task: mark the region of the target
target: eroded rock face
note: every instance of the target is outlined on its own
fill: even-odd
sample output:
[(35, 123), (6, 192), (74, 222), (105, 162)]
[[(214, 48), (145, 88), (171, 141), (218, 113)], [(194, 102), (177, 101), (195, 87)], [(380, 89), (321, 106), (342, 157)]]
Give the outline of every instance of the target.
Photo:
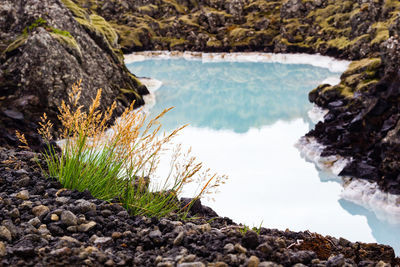
[(82, 79), (82, 92), (81, 105), (88, 108), (99, 87), (103, 90), (101, 110), (111, 105), (113, 101), (117, 101), (117, 113), (121, 111), (135, 99), (139, 106), (143, 101), (140, 95), (147, 93), (147, 89), (139, 83), (123, 64), (123, 59), (119, 51), (118, 38), (114, 31), (105, 21), (82, 12), (80, 22), (68, 8), (58, 0), (34, 1), (36, 0), (16, 1), (9, 1), (0, 2), (0, 47), (1, 51), (0, 92), (0, 123), (2, 130), (0, 138), (0, 143), (13, 143), (15, 139), (13, 131), (17, 129), (27, 134), (29, 139), (36, 139), (36, 124), (43, 112), (47, 113), (50, 119), (57, 121), (57, 110), (62, 100), (66, 100), (73, 83)]

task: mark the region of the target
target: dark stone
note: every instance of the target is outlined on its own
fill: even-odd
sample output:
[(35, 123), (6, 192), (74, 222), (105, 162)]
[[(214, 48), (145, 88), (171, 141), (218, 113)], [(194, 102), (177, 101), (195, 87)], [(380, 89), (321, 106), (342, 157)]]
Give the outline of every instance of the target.
[(326, 264), (326, 266), (331, 267), (336, 267), (343, 266), (345, 262), (345, 259), (343, 255), (342, 254), (338, 254), (340, 255), (334, 256), (329, 258)]
[(23, 114), (21, 112), (13, 110), (5, 110), (4, 109), (3, 114), (12, 119), (17, 120), (23, 120), (24, 118)]
[(374, 166), (372, 166), (365, 162), (358, 162), (354, 161), (349, 164), (341, 171), (340, 175), (345, 176), (351, 176), (359, 178), (363, 178), (376, 181), (380, 179), (379, 174), (377, 168)]
[(242, 244), (247, 248), (254, 249), (259, 245), (258, 234), (255, 232), (250, 230), (246, 232), (246, 233), (242, 239)]

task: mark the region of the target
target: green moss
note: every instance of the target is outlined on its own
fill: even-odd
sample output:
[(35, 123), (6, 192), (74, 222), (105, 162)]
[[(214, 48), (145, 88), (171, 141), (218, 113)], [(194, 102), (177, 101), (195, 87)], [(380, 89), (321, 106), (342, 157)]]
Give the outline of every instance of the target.
[(74, 38), (70, 33), (70, 32), (62, 30), (52, 27), (48, 25), (47, 21), (42, 18), (38, 18), (38, 19), (34, 21), (31, 25), (27, 26), (23, 31), (21, 35), (16, 38), (4, 51), (4, 53), (7, 53), (12, 51), (16, 49), (25, 43), (28, 38), (30, 32), (34, 30), (39, 27), (45, 27), (48, 32), (54, 37), (61, 42), (68, 45), (69, 46), (74, 49), (79, 51), (80, 55), (80, 51), (79, 47)]
[(379, 79), (374, 79), (370, 80), (365, 80), (359, 83), (356, 88), (356, 91), (365, 91), (372, 86), (378, 83), (379, 81)]
[(245, 11), (252, 10), (260, 10), (268, 12), (269, 14), (275, 11), (275, 10), (279, 12), (281, 1), (273, 1), (257, 0), (250, 1), (249, 2), (244, 8)]
[(114, 23), (110, 23), (113, 27), (118, 33), (120, 37), (120, 45), (123, 47), (128, 48), (134, 46), (138, 47), (142, 47), (143, 45), (140, 40), (140, 36), (149, 34), (149, 30), (146, 28), (141, 26), (137, 27), (130, 27), (125, 25), (121, 25)]
[(218, 40), (214, 39), (213, 40), (211, 39), (207, 41), (206, 46), (209, 47), (222, 47), (222, 42)]
[(38, 27), (46, 26), (47, 25), (47, 21), (40, 17), (41, 18), (36, 19), (31, 25), (27, 27), (23, 30), (23, 34), (27, 34), (32, 31)]
[(373, 26), (371, 27), (375, 29), (375, 37), (371, 42), (372, 46), (374, 44), (379, 44), (387, 40), (389, 37), (388, 23), (386, 22), (378, 22), (372, 25)]
[(138, 86), (139, 86), (143, 85), (141, 81), (134, 75), (130, 73), (129, 72), (129, 77), (130, 75), (131, 79), (135, 81), (135, 85)]
[(351, 63), (346, 71), (342, 74), (341, 78), (341, 82), (339, 85), (326, 87), (321, 91), (325, 92), (329, 90), (335, 90), (343, 96), (349, 98), (353, 97), (355, 92), (365, 91), (366, 90), (379, 81), (378, 70), (381, 65), (381, 58), (367, 58), (362, 60), (354, 61)]
[(25, 44), (26, 40), (28, 39), (28, 35), (26, 34), (22, 34), (19, 36), (9, 45), (7, 47), (4, 51), (3, 53), (7, 53), (11, 52), (15, 50), (24, 44)]
[(293, 43), (288, 40), (289, 39), (283, 38), (280, 36), (279, 36), (274, 40), (278, 41), (287, 46), (296, 46), (302, 48), (310, 48), (310, 45), (307, 44), (302, 42), (295, 42)]
[(369, 34), (365, 34), (365, 35), (360, 36), (352, 40), (350, 40), (346, 37), (343, 36), (338, 38), (327, 41), (327, 45), (331, 47), (334, 47), (338, 49), (343, 50), (353, 45), (361, 40), (365, 41), (370, 38), (370, 36)]
[(151, 12), (155, 10), (158, 10), (158, 6), (151, 4), (147, 5), (138, 7), (138, 11), (142, 13), (149, 12)]
[(341, 95), (346, 98), (351, 98), (354, 96), (354, 92), (352, 88), (344, 85), (342, 84), (340, 84), (335, 86), (331, 86), (325, 87), (322, 91), (322, 93), (326, 93), (327, 91), (332, 90), (336, 91)]
[(234, 38), (241, 39), (245, 37), (246, 37), (247, 33), (249, 33), (251, 30), (243, 28), (237, 27), (236, 27), (232, 29), (229, 33), (230, 36)]
[(75, 51), (78, 55), (80, 58), (82, 55), (80, 48), (74, 37), (73, 38), (70, 34), (69, 36), (63, 34), (59, 34), (54, 32), (52, 32), (49, 34), (68, 49), (66, 50)]
[(73, 13), (74, 17), (83, 19), (87, 19), (88, 17), (88, 15), (86, 11), (75, 4), (73, 1), (69, 0), (61, 0), (62, 3)]
[(90, 21), (95, 30), (105, 37), (111, 46), (114, 47), (118, 46), (118, 36), (114, 29), (111, 26), (103, 17), (93, 14), (91, 15), (90, 16)]
[(365, 58), (367, 59), (357, 60), (359, 61), (354, 61), (350, 64), (348, 68), (342, 75), (342, 77), (346, 77), (356, 73), (359, 73), (367, 71), (373, 71), (377, 69), (381, 66), (381, 59), (379, 58)]
[(399, 9), (400, 5), (400, 2), (397, 0), (385, 0), (384, 3), (384, 8), (387, 9)]
[(226, 11), (222, 10), (218, 10), (213, 8), (207, 7), (206, 10), (211, 13), (213, 14), (217, 14), (219, 16), (223, 16), (226, 20), (227, 18), (231, 18), (234, 16), (232, 15), (227, 13)]
[(186, 40), (182, 38), (164, 37), (155, 37), (154, 39), (162, 43), (167, 44), (169, 45), (170, 49), (172, 49), (176, 46), (184, 44), (187, 42)]
[(141, 100), (143, 99), (141, 95), (133, 89), (130, 89), (120, 88), (120, 93), (117, 97), (117, 99), (122, 101), (125, 102), (126, 105), (130, 105), (130, 101), (127, 99), (131, 99), (132, 94), (136, 100)]
[(52, 28), (52, 32), (57, 35), (60, 35), (66, 37), (71, 38), (75, 40), (71, 34), (70, 33), (70, 32), (54, 28)]
[(180, 21), (185, 25), (189, 25), (197, 28), (200, 28), (200, 26), (197, 22), (197, 17), (196, 17), (192, 15), (192, 19), (191, 17), (190, 19), (188, 15), (184, 15), (180, 17), (179, 20)]
[(230, 40), (230, 44), (232, 47), (235, 46), (247, 46), (249, 45), (251, 40), (255, 39), (256, 34), (254, 30), (247, 29), (245, 28), (236, 27), (232, 29), (230, 29), (228, 35)]
[(176, 11), (182, 14), (184, 14), (188, 12), (188, 11), (187, 7), (183, 6), (184, 5), (180, 5), (174, 0), (160, 0), (166, 4), (174, 7)]

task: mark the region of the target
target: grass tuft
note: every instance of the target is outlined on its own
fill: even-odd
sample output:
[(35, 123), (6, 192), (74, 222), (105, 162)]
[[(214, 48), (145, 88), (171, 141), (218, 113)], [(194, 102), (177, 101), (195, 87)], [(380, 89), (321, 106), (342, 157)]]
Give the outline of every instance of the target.
[[(165, 174), (161, 185), (152, 181), (155, 175), (161, 155), (169, 147), (172, 140), (185, 126), (178, 128), (170, 133), (160, 134), (161, 128), (160, 120), (170, 109), (165, 110), (154, 118), (148, 121), (145, 114), (140, 110), (133, 110), (134, 103), (124, 111), (121, 116), (109, 130), (106, 128), (116, 106), (115, 102), (104, 113), (98, 110), (101, 99), (101, 89), (86, 112), (79, 104), (82, 89), (80, 81), (72, 86), (68, 104), (63, 101), (59, 110), (60, 114), (58, 117), (62, 125), (59, 134), (63, 140), (61, 153), (57, 153), (50, 143), (53, 124), (43, 114), (39, 132), (48, 143), (48, 150), (43, 154), (47, 165), (46, 176), (57, 178), (64, 187), (81, 191), (88, 189), (94, 197), (108, 201), (116, 201), (126, 208), (132, 215), (143, 215), (160, 217), (175, 214), (184, 218), (194, 201), (207, 194), (214, 193), (219, 185), (223, 184), (228, 177), (210, 173), (208, 169), (204, 170), (202, 163), (197, 162), (195, 157), (191, 156), (190, 150), (184, 153), (179, 145), (174, 149), (169, 172)], [(186, 185), (191, 183), (198, 183), (198, 190), (189, 204), (184, 207), (180, 206), (178, 199)], [(19, 135), (22, 142), (26, 146), (26, 141)]]

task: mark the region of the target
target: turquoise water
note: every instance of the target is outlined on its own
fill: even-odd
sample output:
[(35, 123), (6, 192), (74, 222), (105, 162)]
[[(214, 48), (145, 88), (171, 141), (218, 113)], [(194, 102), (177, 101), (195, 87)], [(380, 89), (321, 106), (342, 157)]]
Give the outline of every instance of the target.
[(400, 249), (400, 225), (394, 225), (378, 219), (372, 212), (339, 198), (342, 186), (337, 182), (326, 179), (327, 174), (316, 169), (315, 165), (304, 160), (294, 145), (313, 125), (306, 113), (313, 107), (308, 101), (308, 92), (327, 78), (339, 77), (341, 73), (334, 73), (324, 68), (319, 68), (308, 65), (292, 65), (276, 63), (242, 63), (232, 62), (204, 63), (200, 61), (179, 59), (159, 60), (152, 59), (129, 64), (128, 68), (139, 77), (149, 77), (162, 81), (162, 86), (155, 93), (155, 106), (151, 108), (151, 114), (157, 114), (167, 107), (175, 107), (162, 121), (167, 131), (186, 123), (191, 124), (178, 136), (178, 141), (187, 146), (191, 146), (194, 154), (203, 162), (214, 171), (229, 175), (229, 180), (215, 197), (215, 201), (203, 200), (206, 204), (212, 207), (219, 215), (230, 217), (235, 221), (250, 226), (258, 226), (261, 222), (264, 227), (301, 231), (308, 230), (326, 235), (346, 238), (352, 241), (377, 242), (392, 245), (399, 255)]

